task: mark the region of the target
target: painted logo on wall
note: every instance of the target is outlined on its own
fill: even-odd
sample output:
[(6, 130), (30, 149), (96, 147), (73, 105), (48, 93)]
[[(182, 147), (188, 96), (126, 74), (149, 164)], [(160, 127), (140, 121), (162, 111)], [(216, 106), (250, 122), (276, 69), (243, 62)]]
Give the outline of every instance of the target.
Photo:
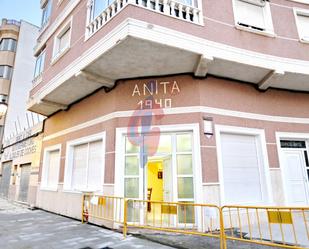
[(132, 93), (132, 97), (138, 98), (137, 107), (129, 119), (127, 135), (130, 143), (135, 146), (139, 146), (140, 158), (144, 158), (144, 162), (143, 167), (147, 162), (147, 158), (156, 155), (160, 140), (160, 128), (154, 124), (165, 117), (164, 109), (171, 108), (173, 99), (171, 97), (180, 93), (180, 88), (177, 81), (164, 81), (160, 82), (156, 80), (151, 80), (146, 83), (139, 84), (135, 84)]

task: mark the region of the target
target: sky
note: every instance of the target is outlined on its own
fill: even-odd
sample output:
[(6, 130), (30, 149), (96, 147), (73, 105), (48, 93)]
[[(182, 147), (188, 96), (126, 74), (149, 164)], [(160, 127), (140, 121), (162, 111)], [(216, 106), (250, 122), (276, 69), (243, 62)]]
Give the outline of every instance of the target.
[(41, 14), (40, 4), (40, 0), (0, 0), (0, 19), (4, 18), (11, 19), (20, 20), (24, 20), (33, 24), (40, 26)]

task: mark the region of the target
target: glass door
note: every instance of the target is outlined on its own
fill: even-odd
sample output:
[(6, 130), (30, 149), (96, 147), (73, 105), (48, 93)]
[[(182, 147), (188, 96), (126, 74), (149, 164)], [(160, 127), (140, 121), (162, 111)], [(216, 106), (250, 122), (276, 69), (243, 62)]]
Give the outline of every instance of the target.
[[(192, 206), (179, 205), (172, 208), (162, 202), (181, 202), (190, 203), (194, 202), (194, 181), (193, 158), (193, 149), (192, 132), (182, 132), (177, 133), (148, 134), (144, 134), (138, 137), (125, 137), (125, 156), (124, 179), (124, 197), (134, 199), (147, 200), (153, 202), (147, 204), (135, 206), (131, 203), (128, 210), (128, 221), (134, 222), (139, 220), (147, 223), (151, 220), (154, 224), (164, 222), (168, 219), (169, 226), (195, 223), (195, 212)], [(167, 213), (170, 209), (175, 210), (173, 215)]]

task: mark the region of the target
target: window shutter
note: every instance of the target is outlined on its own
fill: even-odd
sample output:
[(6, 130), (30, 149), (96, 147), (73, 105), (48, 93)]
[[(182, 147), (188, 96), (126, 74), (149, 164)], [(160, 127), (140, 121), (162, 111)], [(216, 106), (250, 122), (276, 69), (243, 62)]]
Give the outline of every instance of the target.
[(89, 160), (88, 173), (88, 188), (91, 189), (97, 190), (102, 189), (103, 176), (102, 172), (103, 168), (103, 155), (102, 144), (102, 140), (101, 140), (89, 143), (89, 157), (88, 162)]
[(299, 25), (301, 38), (307, 40), (309, 40), (309, 16), (302, 15), (298, 14)]
[(60, 38), (59, 36), (59, 51), (57, 52), (60, 52), (67, 48), (69, 46), (70, 34), (70, 28), (68, 28), (61, 36)]
[(85, 189), (87, 186), (87, 160), (88, 144), (81, 144), (83, 145), (78, 145), (74, 146), (73, 157), (73, 164), (72, 183), (72, 188), (75, 189)]
[(266, 28), (265, 20), (264, 15), (264, 7), (258, 4), (254, 4), (249, 2), (240, 0), (236, 0), (235, 3), (236, 10), (237, 16), (237, 23), (241, 25), (247, 25), (253, 27), (254, 27), (265, 30)]
[(60, 154), (59, 150), (54, 150), (56, 151), (52, 151), (48, 152), (49, 154), (48, 168), (47, 177), (46, 181), (47, 179), (46, 185), (49, 187), (57, 187), (58, 182), (59, 166), (59, 160)]

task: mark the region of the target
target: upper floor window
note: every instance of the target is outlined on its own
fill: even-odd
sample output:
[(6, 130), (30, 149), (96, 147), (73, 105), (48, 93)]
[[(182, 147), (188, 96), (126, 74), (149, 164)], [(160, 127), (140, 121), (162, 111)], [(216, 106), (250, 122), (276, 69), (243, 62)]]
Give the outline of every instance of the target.
[(3, 38), (2, 40), (1, 38), (0, 45), (0, 51), (11, 51), (16, 52), (17, 45), (17, 41), (15, 39), (7, 38)]
[(70, 47), (70, 42), (71, 34), (72, 26), (71, 28), (72, 22), (72, 18), (56, 35), (54, 41), (53, 59), (52, 63), (53, 63), (63, 55)]
[(309, 42), (309, 11), (307, 10), (295, 10), (296, 21), (299, 35), (300, 40), (302, 41)]
[(273, 27), (270, 8), (269, 3), (265, 0), (234, 0), (234, 10), (235, 22), (237, 27), (244, 28), (252, 31), (263, 32), (273, 33)]
[(46, 4), (43, 9), (42, 14), (41, 27), (44, 27), (47, 23), (49, 20), (51, 13), (51, 4), (52, 0), (48, 0)]
[(46, 50), (42, 51), (38, 57), (37, 56), (36, 62), (34, 74), (34, 78), (38, 77), (43, 71), (44, 70), (45, 56), (45, 51)]
[(10, 66), (4, 65), (0, 65), (0, 78), (2, 78), (10, 80), (12, 76), (12, 67)]

